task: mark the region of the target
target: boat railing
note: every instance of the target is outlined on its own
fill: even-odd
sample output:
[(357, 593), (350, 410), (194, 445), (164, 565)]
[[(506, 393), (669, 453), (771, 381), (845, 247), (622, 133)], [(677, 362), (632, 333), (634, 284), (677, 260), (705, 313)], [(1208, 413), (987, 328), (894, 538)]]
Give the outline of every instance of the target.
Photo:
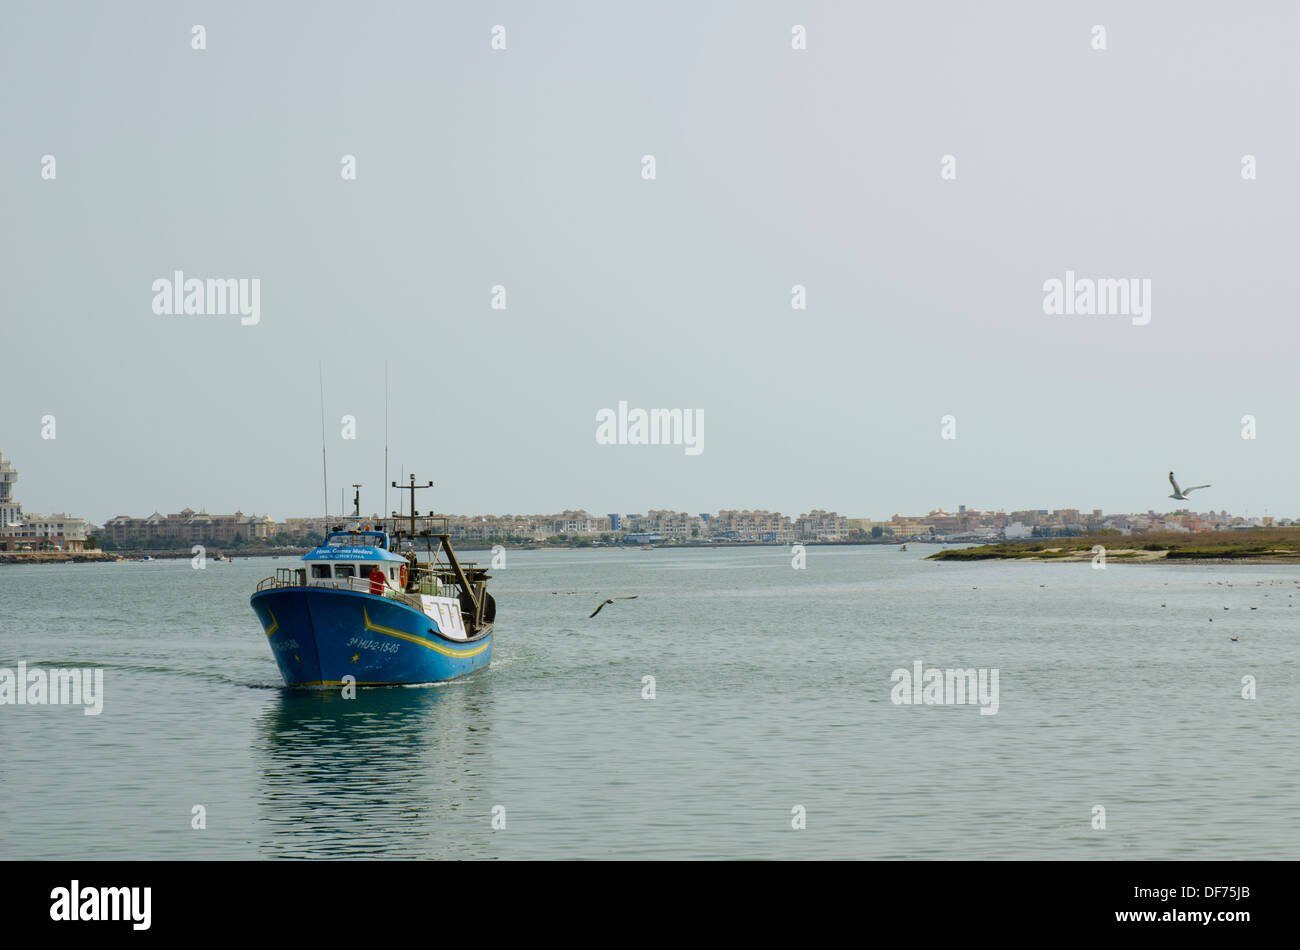
[(287, 587), (297, 587), (306, 586), (306, 570), (302, 568), (277, 568), (274, 576), (265, 578), (258, 583), (256, 590), (260, 591)]
[[(259, 582), (256, 588), (257, 592), (282, 588), (321, 587), (367, 593), (371, 593), (371, 582), (368, 576), (358, 576), (339, 578), (314, 578), (308, 585), (305, 568), (278, 568), (274, 577), (268, 577)], [(418, 594), (456, 598), (457, 592), (454, 587), (442, 584), (436, 578), (421, 572)], [(417, 594), (406, 592), (386, 581), (383, 590), (383, 596), (402, 601), (418, 609), (422, 607)]]
[(393, 533), (400, 533), (403, 546), (409, 544), (417, 550), (424, 548), (426, 544), (436, 550), (441, 543), (439, 536), (450, 532), (450, 515), (425, 515), (415, 517), (415, 530), (412, 531), (407, 519), (395, 519), (393, 526)]

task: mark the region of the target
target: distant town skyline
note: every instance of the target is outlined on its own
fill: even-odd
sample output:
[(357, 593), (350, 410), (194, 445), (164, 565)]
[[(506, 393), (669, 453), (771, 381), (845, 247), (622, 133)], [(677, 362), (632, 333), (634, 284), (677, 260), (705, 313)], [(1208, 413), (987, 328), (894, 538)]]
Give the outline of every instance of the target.
[[(906, 513), (899, 509), (880, 519), (862, 511), (862, 506), (848, 509), (844, 517), (854, 520), (885, 523), (901, 517), (908, 521), (923, 521), (936, 515), (958, 515), (963, 512), (975, 515), (1039, 513), (1044, 516), (1073, 511), (1077, 515), (1116, 517), (1189, 514), (1201, 517), (1212, 516), (1280, 522), (1293, 520), (1292, 516), (1275, 512), (1231, 512), (1228, 508), (1156, 507), (1119, 512), (1072, 507), (1042, 508), (1019, 507), (1007, 508), (986, 508), (970, 505), (956, 505), (950, 509), (944, 506), (929, 507), (923, 512)], [(30, 516), (37, 512), (36, 506), (23, 503), (22, 491), (16, 489), (20, 468), (0, 449), (0, 528), (13, 517), (21, 517), (24, 506)], [(481, 512), (450, 512), (418, 500), (417, 507), (422, 513), (455, 518), (501, 518), (514, 517), (547, 518), (565, 511), (596, 512), (595, 508), (554, 508), (524, 513), (522, 509), (517, 513), (504, 509)], [(117, 510), (113, 515), (98, 517), (81, 514), (77, 517), (99, 527), (116, 517), (142, 518), (186, 511), (192, 514), (220, 514), (220, 510), (203, 505), (184, 505), (177, 508), (155, 507), (144, 513)], [(839, 513), (839, 509), (804, 506), (788, 509), (760, 506), (749, 508), (722, 505), (692, 513), (697, 515), (725, 511), (749, 511), (780, 514), (797, 511), (800, 518), (812, 512), (827, 511)], [(388, 514), (367, 506), (363, 495), (361, 508), (364, 517), (392, 518), (400, 502), (404, 509), (406, 494), (390, 485), (390, 510)], [(328, 514), (332, 518), (351, 514), (355, 487), (349, 483)], [(612, 513), (624, 517), (650, 512), (686, 512), (682, 508), (643, 506), (637, 509), (625, 508)], [(299, 521), (323, 519), (323, 513), (284, 513), (278, 522), (288, 519)], [(270, 519), (270, 509), (258, 508), (245, 514), (242, 505), (233, 510), (242, 517)], [(58, 511), (84, 511), (75, 504), (61, 504)], [(433, 489), (424, 489), (416, 498), (425, 498)], [(608, 517), (612, 512), (605, 512), (598, 517)]]
[[(1212, 509), (1198, 510), (1188, 507), (1165, 509), (1150, 508), (1142, 511), (1106, 512), (1102, 509), (1044, 508), (983, 509), (971, 506), (958, 506), (954, 509), (932, 508), (925, 512), (912, 513), (894, 512), (885, 518), (874, 518), (869, 514), (845, 514), (846, 517), (882, 522), (897, 517), (916, 519), (945, 515), (956, 516), (963, 512), (972, 515), (1031, 513), (1050, 515), (1073, 511), (1092, 516), (1115, 517), (1192, 515), (1234, 518), (1271, 518), (1275, 520), (1295, 520), (1292, 516), (1272, 514), (1253, 515), (1231, 512), (1226, 509)], [(468, 518), (548, 517), (568, 511), (596, 514), (596, 510), (588, 508), (552, 508), (533, 512), (449, 512), (421, 509), (418, 518), (435, 517)], [(785, 510), (760, 506), (752, 508), (738, 508), (734, 506), (719, 506), (703, 512), (686, 512), (692, 514), (711, 514), (721, 511), (748, 511), (791, 515), (796, 510), (802, 515), (817, 511), (837, 511), (833, 509), (809, 507)], [(686, 509), (654, 506), (613, 512), (604, 512), (601, 516), (631, 517), (658, 511), (681, 513)], [(401, 520), (409, 516), (405, 513), (390, 513), (385, 515), (376, 510), (367, 510), (363, 507), (360, 517), (368, 519)], [(241, 506), (235, 511), (250, 517), (270, 517), (272, 512), (258, 508), (245, 514)], [(322, 520), (323, 514), (296, 514), (283, 516), (300, 520)], [(180, 510), (207, 515), (219, 514), (204, 507), (187, 506)], [(354, 518), (352, 512), (330, 511), (329, 519)], [(141, 518), (164, 513), (162, 509), (154, 509)], [(131, 517), (138, 517), (127, 513), (118, 513)]]
[[(1263, 526), (1291, 526), (1293, 519), (1250, 519), (1224, 512), (1104, 513), (1100, 509), (1082, 513), (1079, 509), (983, 511), (961, 507), (957, 511), (932, 510), (928, 513), (876, 519), (814, 509), (795, 515), (761, 509), (724, 509), (696, 513), (653, 508), (644, 512), (594, 514), (581, 508), (542, 514), (431, 514), (418, 515), (416, 529), (446, 530), (454, 540), (481, 541), (507, 539), (538, 541), (556, 537), (626, 539), (636, 541), (727, 541), (792, 542), (801, 540), (846, 541), (885, 537), (916, 539), (1011, 540), (1035, 536), (1117, 531), (1126, 534), (1159, 531), (1189, 532)], [(278, 540), (321, 535), (346, 519), (319, 516), (276, 519), (263, 515), (209, 513), (188, 508), (176, 513), (113, 517), (94, 530), (106, 539), (117, 544), (155, 539)], [(361, 511), (362, 522), (385, 522), (401, 528), (406, 520)]]

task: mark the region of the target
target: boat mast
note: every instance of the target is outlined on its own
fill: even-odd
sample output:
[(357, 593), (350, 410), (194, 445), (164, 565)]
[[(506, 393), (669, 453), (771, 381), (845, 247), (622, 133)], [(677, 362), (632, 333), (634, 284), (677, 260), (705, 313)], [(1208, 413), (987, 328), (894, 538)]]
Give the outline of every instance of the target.
[[(410, 491), (409, 510), (410, 535), (415, 538), (415, 519), (418, 514), (415, 508), (415, 491), (433, 487), (431, 480), (426, 485), (416, 485), (414, 472), (410, 476), (410, 483), (407, 487), (399, 485), (396, 481), (392, 482), (392, 487), (397, 488), (401, 491)], [(393, 511), (393, 517), (400, 517), (400, 511)]]
[[(440, 549), (445, 549), (454, 575), (462, 591), (469, 597), (472, 608), (471, 612), (475, 626), (481, 622), (483, 602), (457, 559), (451, 546), (449, 534), (436, 535), (441, 540)], [(433, 487), (432, 481), (424, 485), (416, 485), (414, 472), (409, 477), (410, 481), (409, 485), (400, 485), (394, 480), (391, 487), (410, 492), (409, 515), (410, 533), (412, 537), (416, 537), (415, 522), (418, 512), (415, 508), (415, 491)], [(400, 517), (400, 511), (393, 511), (393, 517)], [(430, 536), (426, 531), (426, 545)]]

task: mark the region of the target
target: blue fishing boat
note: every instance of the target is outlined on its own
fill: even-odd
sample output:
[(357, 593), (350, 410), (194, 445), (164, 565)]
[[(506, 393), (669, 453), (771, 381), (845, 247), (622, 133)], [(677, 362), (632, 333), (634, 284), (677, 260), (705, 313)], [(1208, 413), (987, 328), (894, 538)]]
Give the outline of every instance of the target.
[[(348, 675), (358, 687), (441, 682), (471, 673), (490, 664), (495, 608), (494, 600), (486, 590), (487, 572), (457, 559), (446, 532), (416, 531), (415, 488), (413, 475), (410, 486), (398, 486), (412, 491), (409, 530), (401, 530), (407, 518), (367, 523), (355, 513), (351, 528), (341, 523), (328, 532), (324, 543), (302, 557), (303, 567), (276, 569), (276, 574), (261, 581), (249, 601), (263, 628), (286, 685), (291, 687), (326, 688), (344, 685)], [(422, 562), (413, 548), (405, 558), (394, 552), (414, 541), (424, 543), (428, 559)]]

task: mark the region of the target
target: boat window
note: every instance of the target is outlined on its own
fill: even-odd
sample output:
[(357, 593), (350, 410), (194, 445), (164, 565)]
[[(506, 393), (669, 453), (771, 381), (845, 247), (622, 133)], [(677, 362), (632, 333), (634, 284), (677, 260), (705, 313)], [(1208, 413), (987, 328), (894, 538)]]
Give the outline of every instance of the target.
[(311, 569), (313, 578), (328, 578), (331, 576), (330, 565), (326, 564), (312, 564)]
[(334, 574), (335, 578), (346, 578), (354, 576), (354, 570), (353, 565), (336, 564)]

